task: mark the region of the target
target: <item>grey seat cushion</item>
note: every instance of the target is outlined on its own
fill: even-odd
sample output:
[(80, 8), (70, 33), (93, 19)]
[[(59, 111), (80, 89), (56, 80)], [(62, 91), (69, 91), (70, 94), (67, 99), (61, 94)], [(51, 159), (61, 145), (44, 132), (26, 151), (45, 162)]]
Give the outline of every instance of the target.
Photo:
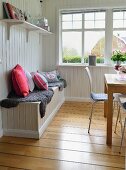
[(91, 95), (90, 95), (93, 100), (96, 101), (103, 101), (108, 100), (108, 95), (104, 93), (91, 93)]

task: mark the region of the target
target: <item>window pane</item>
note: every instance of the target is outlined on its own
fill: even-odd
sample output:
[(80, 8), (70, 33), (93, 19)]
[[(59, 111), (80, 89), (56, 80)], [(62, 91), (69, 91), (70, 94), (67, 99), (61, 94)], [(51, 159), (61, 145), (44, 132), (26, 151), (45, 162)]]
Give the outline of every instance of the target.
[(65, 14), (63, 15), (62, 16), (62, 21), (72, 21), (72, 14)]
[(113, 23), (113, 28), (123, 28), (123, 20), (114, 20)]
[(91, 13), (85, 13), (85, 20), (94, 20), (94, 13), (93, 12)]
[(77, 21), (75, 22), (74, 20), (73, 25), (73, 29), (81, 29), (82, 27), (82, 22), (81, 21)]
[(105, 12), (96, 12), (95, 15), (95, 20), (105, 20)]
[(81, 44), (82, 40), (82, 36), (81, 32), (63, 32), (62, 35), (62, 40), (63, 56), (63, 63), (81, 63), (81, 58), (82, 54), (81, 56), (82, 46)]
[(124, 20), (124, 26), (126, 29), (126, 20)]
[(115, 12), (113, 13), (113, 17), (114, 21), (116, 19), (123, 19), (123, 12)]
[(72, 29), (72, 22), (62, 22), (62, 28), (65, 29)]
[(105, 28), (105, 21), (95, 21), (95, 28)]
[(81, 21), (82, 19), (82, 14), (73, 14), (73, 20), (75, 20), (78, 21), (76, 20)]
[(126, 19), (126, 12), (124, 12), (124, 19)]
[(85, 21), (85, 28), (94, 28), (94, 21)]
[(95, 32), (97, 31), (86, 31), (85, 33), (84, 42), (85, 46), (84, 44), (84, 51), (85, 49), (84, 56), (85, 58), (89, 58), (87, 57), (92, 54), (92, 55), (96, 55), (97, 63), (103, 63), (104, 61), (104, 56), (105, 40), (105, 32), (103, 31)]
[(113, 34), (112, 51), (119, 50), (123, 52), (126, 52), (126, 32), (124, 31), (114, 31)]

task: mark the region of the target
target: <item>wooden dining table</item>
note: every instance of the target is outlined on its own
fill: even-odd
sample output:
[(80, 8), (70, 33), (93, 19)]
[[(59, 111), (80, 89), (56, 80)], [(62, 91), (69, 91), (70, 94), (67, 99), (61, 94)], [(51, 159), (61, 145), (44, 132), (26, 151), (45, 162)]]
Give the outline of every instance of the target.
[(112, 145), (112, 128), (113, 112), (113, 94), (116, 93), (122, 93), (126, 94), (126, 74), (105, 74), (104, 77), (104, 92), (108, 94), (108, 99), (105, 103), (104, 101), (104, 116), (107, 117), (107, 129), (106, 144), (110, 146)]

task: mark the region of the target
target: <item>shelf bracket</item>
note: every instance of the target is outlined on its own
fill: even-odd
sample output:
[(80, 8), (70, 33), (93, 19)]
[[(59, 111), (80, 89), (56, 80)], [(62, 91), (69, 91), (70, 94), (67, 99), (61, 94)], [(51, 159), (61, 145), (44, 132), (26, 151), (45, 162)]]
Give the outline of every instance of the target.
[(28, 43), (29, 34), (30, 30), (26, 29), (26, 42)]
[(10, 30), (13, 25), (16, 25), (21, 24), (23, 23), (18, 23), (18, 24), (13, 22), (11, 23), (7, 23), (7, 40), (10, 40)]

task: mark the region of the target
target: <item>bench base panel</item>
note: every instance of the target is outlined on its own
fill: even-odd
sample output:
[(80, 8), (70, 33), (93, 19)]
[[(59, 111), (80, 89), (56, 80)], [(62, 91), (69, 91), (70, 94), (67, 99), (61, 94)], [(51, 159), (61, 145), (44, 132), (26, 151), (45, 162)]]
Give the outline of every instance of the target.
[(17, 107), (8, 109), (6, 108), (2, 108), (2, 113), (3, 131), (3, 135), (6, 136), (12, 136), (19, 137), (32, 138), (39, 139), (54, 117), (58, 110), (64, 102), (65, 101), (64, 94), (64, 90), (60, 92), (56, 86), (53, 90), (54, 90), (54, 94), (51, 101), (47, 106), (45, 115), (42, 119), (40, 116), (39, 108), (40, 102), (26, 103), (20, 103)]

